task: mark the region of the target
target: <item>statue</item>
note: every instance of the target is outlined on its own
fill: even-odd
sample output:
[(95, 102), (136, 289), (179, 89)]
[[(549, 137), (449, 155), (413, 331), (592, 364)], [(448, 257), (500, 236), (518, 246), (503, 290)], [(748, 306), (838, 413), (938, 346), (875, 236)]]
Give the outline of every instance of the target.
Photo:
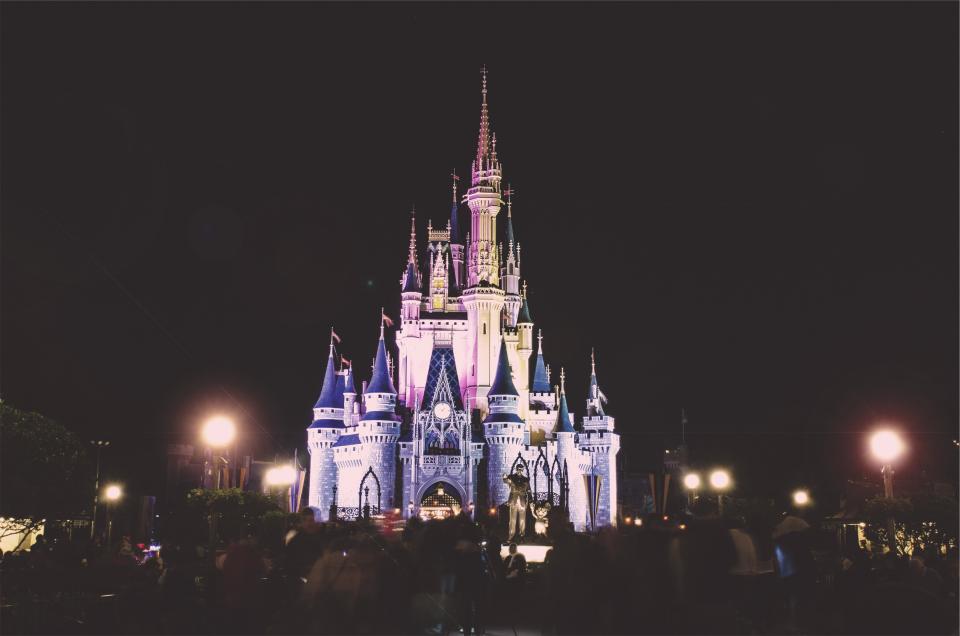
[(537, 535), (542, 536), (546, 535), (549, 522), (548, 517), (552, 508), (552, 504), (548, 501), (542, 503), (532, 502), (530, 508), (534, 518), (534, 528)]
[(526, 511), (530, 496), (529, 479), (524, 475), (525, 469), (524, 465), (518, 463), (513, 474), (509, 475), (504, 475), (503, 480), (510, 486), (510, 494), (507, 502), (509, 518), (508, 540), (513, 540), (516, 534), (522, 537), (525, 533)]

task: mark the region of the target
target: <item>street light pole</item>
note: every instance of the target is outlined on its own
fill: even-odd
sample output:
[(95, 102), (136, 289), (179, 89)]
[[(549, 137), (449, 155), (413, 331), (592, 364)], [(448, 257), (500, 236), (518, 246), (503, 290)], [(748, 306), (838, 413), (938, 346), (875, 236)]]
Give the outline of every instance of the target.
[(90, 443), (96, 447), (97, 452), (94, 501), (93, 506), (91, 520), (90, 539), (93, 540), (95, 536), (95, 531), (97, 511), (99, 501), (101, 453), (102, 448), (109, 445), (110, 441), (98, 440), (92, 440)]
[[(873, 454), (881, 463), (881, 470), (884, 488), (884, 496), (892, 505), (893, 493), (893, 479), (894, 475), (893, 464), (904, 452), (905, 446), (899, 434), (892, 430), (880, 430), (872, 435), (870, 439), (870, 447)], [(886, 525), (888, 544), (891, 553), (896, 554), (897, 546), (895, 521), (892, 514), (889, 514)]]

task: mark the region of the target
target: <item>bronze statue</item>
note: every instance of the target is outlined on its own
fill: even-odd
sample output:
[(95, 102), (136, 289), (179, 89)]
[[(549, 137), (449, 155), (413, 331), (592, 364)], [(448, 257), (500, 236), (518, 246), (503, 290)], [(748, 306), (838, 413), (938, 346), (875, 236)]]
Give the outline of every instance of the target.
[(503, 480), (510, 486), (510, 494), (507, 502), (509, 518), (508, 541), (513, 540), (516, 533), (522, 538), (525, 533), (526, 509), (531, 498), (528, 478), (524, 475), (525, 469), (524, 464), (517, 464), (514, 473), (510, 475), (504, 475)]

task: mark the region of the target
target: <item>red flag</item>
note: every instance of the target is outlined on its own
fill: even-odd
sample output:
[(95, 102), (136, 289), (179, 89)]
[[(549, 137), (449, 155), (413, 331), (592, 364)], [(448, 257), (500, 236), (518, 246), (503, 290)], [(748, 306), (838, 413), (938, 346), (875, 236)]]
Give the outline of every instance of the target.
[(348, 366), (352, 366), (351, 361), (346, 358), (345, 356), (341, 355), (341, 360), (343, 365)]
[(386, 326), (391, 327), (395, 326), (393, 320), (382, 311), (382, 320)]
[(333, 329), (331, 327), (331, 336), (334, 341), (338, 344), (341, 342), (341, 338), (337, 335)]

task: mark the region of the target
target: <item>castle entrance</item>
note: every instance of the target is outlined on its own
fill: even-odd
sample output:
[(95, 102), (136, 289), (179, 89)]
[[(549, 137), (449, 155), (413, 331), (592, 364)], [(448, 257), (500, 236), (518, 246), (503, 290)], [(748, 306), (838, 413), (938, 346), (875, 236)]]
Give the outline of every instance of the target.
[(425, 493), (421, 501), (419, 511), (420, 517), (424, 520), (448, 518), (459, 514), (462, 508), (462, 503), (458, 491), (453, 485), (441, 481), (430, 487)]

